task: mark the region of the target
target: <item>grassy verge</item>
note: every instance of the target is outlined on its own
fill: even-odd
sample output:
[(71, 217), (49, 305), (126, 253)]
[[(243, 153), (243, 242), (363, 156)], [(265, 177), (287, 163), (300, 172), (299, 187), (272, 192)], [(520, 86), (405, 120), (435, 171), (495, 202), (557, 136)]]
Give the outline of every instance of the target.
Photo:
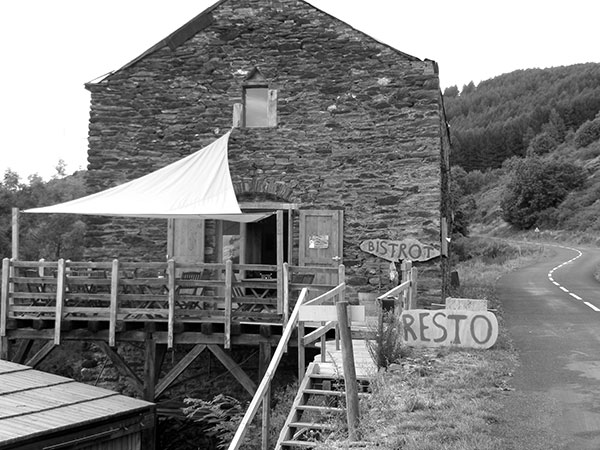
[[(477, 251), (467, 251), (478, 256), (456, 264), (462, 286), (451, 294), (456, 297), (487, 299), (498, 312), (501, 332), (497, 342), (491, 350), (415, 349), (396, 366), (398, 370), (378, 373), (373, 383), (373, 395), (361, 400), (361, 444), (351, 445), (363, 449), (392, 450), (449, 450), (502, 449), (501, 444), (494, 435), (493, 430), (499, 408), (499, 396), (510, 387), (510, 377), (518, 362), (502, 322), (502, 310), (494, 294), (495, 281), (503, 274), (541, 258), (547, 250), (544, 246), (498, 243), (476, 239), (462, 244), (466, 246), (477, 246)], [(321, 450), (345, 449), (350, 446), (348, 441), (331, 439), (316, 447)]]

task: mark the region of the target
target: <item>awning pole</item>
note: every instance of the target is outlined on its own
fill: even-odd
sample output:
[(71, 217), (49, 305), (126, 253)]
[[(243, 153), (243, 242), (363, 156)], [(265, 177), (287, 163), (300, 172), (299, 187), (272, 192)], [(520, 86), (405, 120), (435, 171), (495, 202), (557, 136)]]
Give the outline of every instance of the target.
[(13, 207), (12, 210), (12, 260), (19, 260), (19, 209)]

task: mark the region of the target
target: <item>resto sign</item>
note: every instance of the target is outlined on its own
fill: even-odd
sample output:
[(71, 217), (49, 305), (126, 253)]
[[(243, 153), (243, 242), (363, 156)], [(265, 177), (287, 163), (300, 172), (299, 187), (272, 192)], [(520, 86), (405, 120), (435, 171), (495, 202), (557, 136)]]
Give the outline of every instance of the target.
[(431, 245), (422, 243), (415, 239), (406, 239), (401, 241), (377, 239), (363, 241), (360, 245), (361, 250), (375, 255), (392, 262), (397, 262), (401, 260), (422, 261), (426, 261), (434, 258), (440, 255), (440, 251)]
[(451, 346), (465, 348), (486, 349), (491, 347), (496, 342), (498, 335), (498, 323), (494, 314), (488, 311), (446, 310), (406, 310), (402, 313), (401, 320), (403, 328), (403, 337), (406, 344), (421, 347), (430, 347)]

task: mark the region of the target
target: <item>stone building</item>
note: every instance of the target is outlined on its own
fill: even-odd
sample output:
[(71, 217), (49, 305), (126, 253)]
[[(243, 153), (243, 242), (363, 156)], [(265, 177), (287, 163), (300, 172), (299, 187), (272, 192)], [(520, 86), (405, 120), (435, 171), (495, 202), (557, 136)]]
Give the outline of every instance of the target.
[[(450, 219), (447, 199), (449, 142), (436, 62), (413, 57), (376, 40), (301, 0), (221, 0), (118, 70), (86, 86), (91, 93), (87, 184), (90, 193), (142, 176), (201, 149), (235, 126), (229, 141), (229, 166), (238, 199), (243, 210), (285, 210), (285, 251), (292, 263), (325, 263), (308, 259), (305, 248), (329, 248), (334, 262), (346, 265), (346, 280), (353, 292), (381, 290), (390, 285), (390, 261), (376, 254), (380, 243), (402, 250), (395, 259), (404, 260), (410, 247), (412, 260), (427, 248), (430, 261), (418, 263), (420, 296), (439, 299), (445, 289), (447, 269), (445, 230)], [(276, 225), (274, 216), (259, 223), (244, 225), (214, 221), (175, 220), (168, 226), (165, 220), (92, 218), (88, 223), (88, 257), (162, 261), (185, 250), (198, 260), (215, 263), (228, 256), (228, 246), (243, 232), (245, 262), (272, 264)], [(179, 246), (173, 240), (186, 242)]]

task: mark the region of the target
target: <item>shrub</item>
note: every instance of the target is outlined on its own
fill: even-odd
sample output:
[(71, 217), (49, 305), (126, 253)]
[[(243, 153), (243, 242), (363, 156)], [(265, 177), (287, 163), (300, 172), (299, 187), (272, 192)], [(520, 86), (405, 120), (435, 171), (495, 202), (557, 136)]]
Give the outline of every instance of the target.
[(600, 139), (600, 118), (597, 117), (593, 120), (589, 120), (583, 123), (578, 129), (575, 134), (575, 142), (578, 147), (584, 147)]
[(549, 153), (555, 149), (558, 145), (557, 140), (550, 134), (546, 132), (543, 132), (534, 137), (531, 141), (527, 149), (527, 156), (543, 155)]
[(582, 186), (585, 180), (585, 170), (578, 166), (567, 162), (559, 162), (537, 158), (527, 158), (513, 162), (510, 167), (512, 170), (505, 188), (501, 202), (504, 220), (520, 229), (529, 229), (537, 224), (543, 211), (549, 208), (556, 208), (566, 197), (572, 191)]
[(398, 363), (401, 359), (409, 354), (410, 350), (408, 346), (404, 345), (402, 334), (402, 324), (400, 318), (392, 311), (385, 311), (380, 318), (376, 334), (375, 341), (367, 340), (367, 348), (371, 357), (375, 363), (378, 369), (387, 369), (391, 364)]

